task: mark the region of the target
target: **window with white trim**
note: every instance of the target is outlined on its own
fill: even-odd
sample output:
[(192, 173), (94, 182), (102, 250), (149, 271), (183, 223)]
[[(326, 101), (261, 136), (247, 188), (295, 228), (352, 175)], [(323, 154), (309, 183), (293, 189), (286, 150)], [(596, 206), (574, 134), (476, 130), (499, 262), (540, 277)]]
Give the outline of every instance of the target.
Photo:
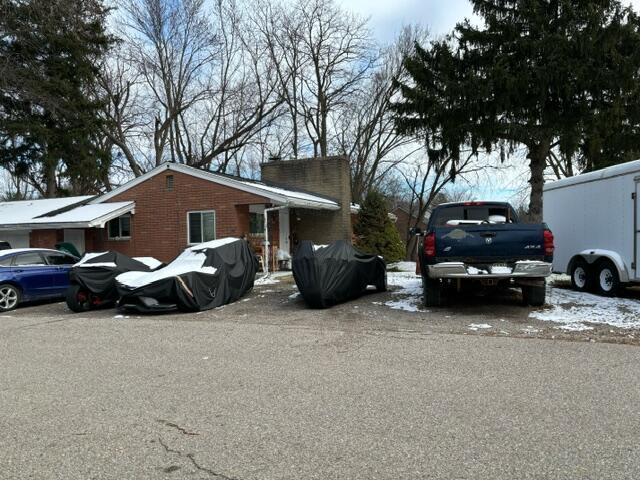
[(216, 239), (216, 224), (215, 211), (202, 211), (188, 212), (188, 244), (196, 244), (211, 241)]
[(112, 220), (107, 223), (108, 233), (108, 238), (112, 240), (129, 239), (131, 235), (131, 214), (126, 214)]

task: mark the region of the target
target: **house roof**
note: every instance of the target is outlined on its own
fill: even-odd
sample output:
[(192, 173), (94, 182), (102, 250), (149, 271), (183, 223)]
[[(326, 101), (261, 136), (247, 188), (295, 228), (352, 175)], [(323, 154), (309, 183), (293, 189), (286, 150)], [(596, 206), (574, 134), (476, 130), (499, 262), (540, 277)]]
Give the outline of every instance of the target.
[(218, 184), (267, 198), (275, 204), (292, 207), (312, 209), (336, 210), (340, 208), (338, 202), (333, 199), (312, 193), (280, 187), (264, 182), (202, 170), (182, 164), (165, 162), (146, 173), (99, 197), (94, 198), (90, 203), (95, 204), (104, 202), (124, 192), (158, 174), (169, 171), (179, 172)]
[(108, 221), (125, 213), (132, 212), (135, 207), (134, 202), (118, 202), (95, 205), (86, 204), (94, 196), (78, 196), (62, 198), (5, 202), (0, 202), (0, 230), (24, 230), (58, 228), (79, 228), (102, 227)]

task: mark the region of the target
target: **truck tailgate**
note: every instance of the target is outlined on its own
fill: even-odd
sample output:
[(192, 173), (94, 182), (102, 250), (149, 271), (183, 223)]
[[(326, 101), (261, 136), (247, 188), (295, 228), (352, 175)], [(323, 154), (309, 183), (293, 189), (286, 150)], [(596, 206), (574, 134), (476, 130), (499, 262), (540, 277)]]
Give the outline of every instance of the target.
[(539, 224), (483, 224), (481, 225), (468, 225), (439, 227), (435, 228), (436, 257), (438, 262), (451, 261), (462, 261), (467, 263), (500, 262), (513, 262), (519, 260), (544, 260), (544, 226)]

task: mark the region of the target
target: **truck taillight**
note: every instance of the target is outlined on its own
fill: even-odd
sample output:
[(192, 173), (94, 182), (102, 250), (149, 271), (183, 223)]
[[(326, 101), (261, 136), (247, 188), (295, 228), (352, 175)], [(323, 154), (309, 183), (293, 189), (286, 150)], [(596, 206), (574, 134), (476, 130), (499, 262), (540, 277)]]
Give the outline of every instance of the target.
[(553, 255), (554, 249), (554, 238), (553, 234), (550, 230), (546, 229), (544, 231), (544, 251), (546, 256), (549, 256)]
[(436, 251), (436, 241), (435, 234), (436, 233), (432, 232), (425, 235), (424, 240), (424, 255), (427, 257), (435, 257)]

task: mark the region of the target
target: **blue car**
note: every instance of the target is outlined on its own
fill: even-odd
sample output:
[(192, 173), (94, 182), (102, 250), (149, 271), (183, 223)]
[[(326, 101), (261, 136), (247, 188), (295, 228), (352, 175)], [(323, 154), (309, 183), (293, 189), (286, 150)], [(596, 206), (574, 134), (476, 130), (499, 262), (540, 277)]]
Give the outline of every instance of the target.
[(19, 249), (0, 250), (0, 311), (8, 311), (17, 307), (21, 302), (45, 299), (50, 299), (63, 297), (69, 285), (69, 272), (73, 264), (77, 263), (78, 259), (71, 255), (56, 250), (25, 248)]

